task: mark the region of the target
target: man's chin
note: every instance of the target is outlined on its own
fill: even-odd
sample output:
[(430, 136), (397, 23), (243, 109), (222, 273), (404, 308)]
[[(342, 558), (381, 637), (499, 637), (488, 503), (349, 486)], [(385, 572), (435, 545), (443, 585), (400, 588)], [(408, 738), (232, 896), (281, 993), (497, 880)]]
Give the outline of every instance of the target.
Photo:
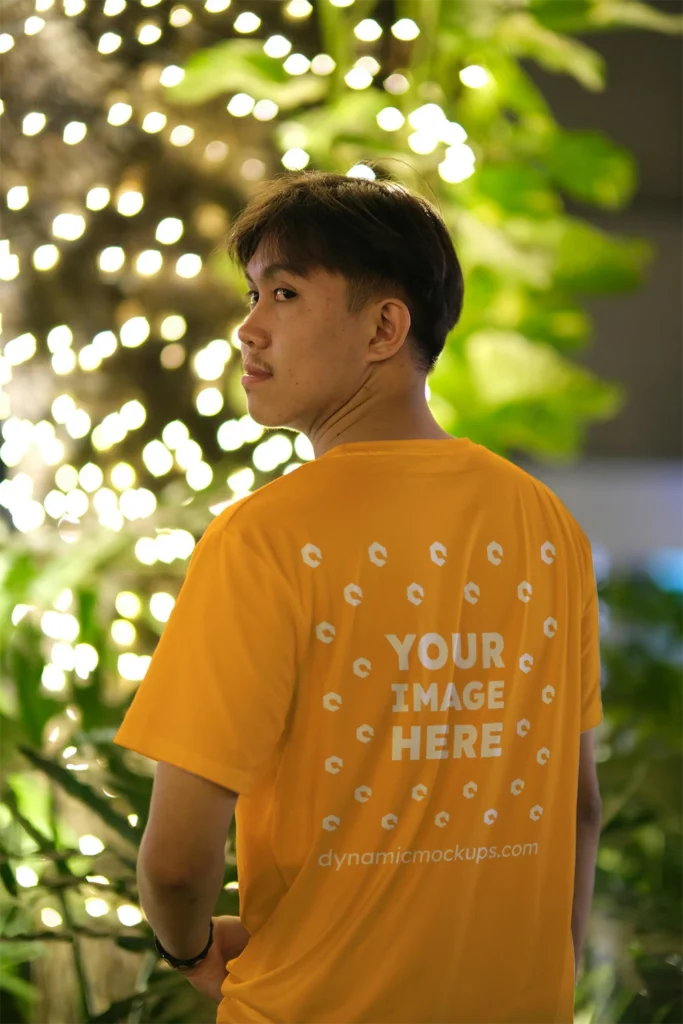
[(275, 414), (267, 409), (258, 409), (259, 402), (251, 403), (248, 401), (247, 405), (250, 418), (259, 425), (269, 429), (276, 428), (280, 428), (286, 426)]

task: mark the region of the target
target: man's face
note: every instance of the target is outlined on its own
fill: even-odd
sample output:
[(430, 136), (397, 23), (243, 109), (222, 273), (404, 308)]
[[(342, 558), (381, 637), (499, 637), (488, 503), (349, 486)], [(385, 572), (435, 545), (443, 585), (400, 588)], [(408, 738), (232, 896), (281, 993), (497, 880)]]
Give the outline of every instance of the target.
[(287, 427), (298, 430), (310, 438), (342, 406), (357, 392), (368, 376), (370, 365), (365, 358), (373, 332), (371, 318), (363, 311), (354, 315), (347, 311), (347, 281), (341, 276), (317, 269), (304, 279), (265, 258), (257, 251), (247, 268), (251, 310), (238, 332), (242, 347), (242, 360), (272, 372), (272, 377), (246, 385), (248, 412), (257, 423), (267, 427)]

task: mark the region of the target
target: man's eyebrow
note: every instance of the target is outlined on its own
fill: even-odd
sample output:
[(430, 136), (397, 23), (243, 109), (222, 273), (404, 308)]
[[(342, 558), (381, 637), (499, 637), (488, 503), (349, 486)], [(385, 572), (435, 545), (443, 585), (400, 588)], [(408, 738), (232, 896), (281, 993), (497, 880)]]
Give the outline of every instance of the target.
[[(263, 281), (268, 281), (282, 272), (290, 274), (299, 277), (305, 277), (302, 273), (290, 265), (283, 263), (273, 263), (264, 268), (261, 277)], [(248, 272), (245, 272), (246, 279), (253, 284), (254, 282)]]

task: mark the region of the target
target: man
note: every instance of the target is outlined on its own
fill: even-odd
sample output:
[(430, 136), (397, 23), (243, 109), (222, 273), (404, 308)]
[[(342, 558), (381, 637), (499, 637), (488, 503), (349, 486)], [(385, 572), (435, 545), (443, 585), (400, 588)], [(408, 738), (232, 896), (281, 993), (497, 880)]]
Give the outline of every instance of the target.
[[(164, 954), (217, 1003), (219, 1022), (518, 1022), (544, 1024), (573, 1020), (573, 990), (590, 908), (601, 815), (591, 732), (601, 719), (598, 606), (589, 539), (556, 496), (536, 479), (484, 447), (441, 430), (425, 401), (425, 382), (463, 306), (462, 273), (446, 227), (430, 203), (393, 183), (312, 172), (275, 179), (232, 226), (228, 249), (248, 275), (250, 311), (240, 330), (249, 413), (260, 425), (298, 430), (311, 442), (315, 459), (230, 505), (208, 526), (194, 553), (172, 614), (116, 741), (159, 762), (138, 869), (141, 903)], [(235, 810), (241, 918), (211, 917), (223, 880), (224, 846)]]

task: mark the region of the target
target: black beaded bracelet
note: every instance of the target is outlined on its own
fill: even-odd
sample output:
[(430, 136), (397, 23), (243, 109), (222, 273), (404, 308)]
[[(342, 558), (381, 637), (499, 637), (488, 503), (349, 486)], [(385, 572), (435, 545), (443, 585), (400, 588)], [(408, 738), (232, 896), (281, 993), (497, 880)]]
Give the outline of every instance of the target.
[(170, 964), (174, 969), (189, 969), (205, 959), (213, 942), (213, 918), (210, 924), (210, 929), (209, 938), (206, 946), (200, 954), (190, 959), (181, 959), (174, 957), (162, 947), (156, 935), (154, 937), (155, 946), (160, 957)]

